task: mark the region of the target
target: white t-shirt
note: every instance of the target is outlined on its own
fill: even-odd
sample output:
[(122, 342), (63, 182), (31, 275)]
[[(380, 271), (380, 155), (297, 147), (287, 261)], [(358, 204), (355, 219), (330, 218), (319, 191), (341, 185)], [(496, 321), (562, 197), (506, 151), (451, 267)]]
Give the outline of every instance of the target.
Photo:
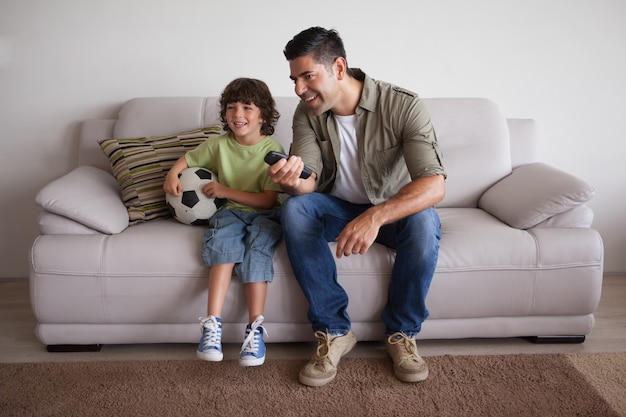
[(361, 176), (361, 170), (359, 164), (356, 133), (356, 115), (344, 116), (335, 115), (339, 135), (341, 142), (340, 158), (337, 176), (331, 195), (356, 204), (365, 204), (370, 203)]

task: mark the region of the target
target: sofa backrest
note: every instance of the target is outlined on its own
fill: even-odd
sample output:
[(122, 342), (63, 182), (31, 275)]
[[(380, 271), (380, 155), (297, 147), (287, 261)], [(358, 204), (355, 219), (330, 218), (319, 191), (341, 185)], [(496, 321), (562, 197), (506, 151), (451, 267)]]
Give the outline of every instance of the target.
[(512, 168), (508, 127), (505, 118), (500, 112), (496, 104), (489, 100), (478, 98), (457, 98), (453, 99), (425, 99), (425, 104), (428, 110), (443, 153), (443, 162), (447, 175), (445, 200), (439, 206), (444, 207), (476, 207), (478, 200), (484, 191), (497, 181), (510, 173)]
[[(448, 175), (445, 198), (439, 207), (476, 207), (480, 195), (490, 186), (511, 172), (512, 164), (509, 128), (515, 127), (516, 144), (513, 148), (519, 153), (533, 158), (534, 138), (527, 137), (534, 133), (532, 120), (513, 119), (508, 121), (500, 112), (497, 105), (488, 99), (478, 98), (425, 98), (424, 102), (429, 112), (443, 152), (444, 165)], [(219, 111), (217, 97), (147, 97), (132, 99), (123, 104), (117, 119), (97, 120), (86, 120), (82, 126), (78, 164), (95, 166), (110, 171), (108, 161), (100, 149), (96, 140), (106, 138), (130, 138), (172, 134), (219, 123)], [(281, 116), (273, 136), (288, 150), (291, 142), (291, 118), (299, 99), (295, 97), (274, 97)], [(515, 163), (534, 162), (533, 160), (523, 161), (524, 156)]]

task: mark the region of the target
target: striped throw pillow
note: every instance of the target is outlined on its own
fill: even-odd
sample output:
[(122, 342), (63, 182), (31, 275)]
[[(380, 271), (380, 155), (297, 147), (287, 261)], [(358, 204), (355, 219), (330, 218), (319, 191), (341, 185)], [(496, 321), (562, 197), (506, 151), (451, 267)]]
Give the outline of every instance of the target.
[(188, 151), (193, 149), (206, 140), (224, 134), (221, 126), (214, 125), (200, 129), (176, 134), (150, 137), (121, 139), (104, 139), (98, 141), (104, 153), (108, 157), (113, 173), (121, 188), (123, 201), (128, 210), (130, 225), (163, 217), (171, 217), (166, 205), (165, 194), (162, 188), (165, 177), (169, 170), (178, 159)]

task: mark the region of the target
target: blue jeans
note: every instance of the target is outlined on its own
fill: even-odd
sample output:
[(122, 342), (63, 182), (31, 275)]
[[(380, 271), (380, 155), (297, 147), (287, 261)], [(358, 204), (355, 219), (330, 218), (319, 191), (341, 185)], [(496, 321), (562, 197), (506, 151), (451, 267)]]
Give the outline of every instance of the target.
[(235, 263), (234, 270), (241, 283), (260, 282), (272, 282), (274, 273), (273, 264), (274, 251), (282, 236), (278, 210), (269, 210), (253, 212), (247, 212), (231, 209), (223, 209), (217, 211), (209, 221), (209, 227), (203, 236), (202, 258), (206, 266), (230, 263)]
[[(346, 292), (338, 282), (335, 258), (327, 243), (334, 240), (348, 223), (369, 208), (370, 204), (353, 204), (326, 194), (312, 193), (288, 198), (281, 208), (281, 222), (288, 255), (296, 278), (309, 304), (308, 317), (314, 331), (321, 330), (333, 335), (344, 334), (352, 327), (347, 310), (349, 300)], [(376, 242), (396, 250), (396, 256), (389, 285), (387, 302), (381, 317), (386, 327), (387, 336), (400, 331), (411, 337), (420, 332), (422, 323), (428, 316), (425, 300), (437, 263), (441, 230), (439, 216), (434, 208), (429, 208), (388, 225), (381, 226)]]

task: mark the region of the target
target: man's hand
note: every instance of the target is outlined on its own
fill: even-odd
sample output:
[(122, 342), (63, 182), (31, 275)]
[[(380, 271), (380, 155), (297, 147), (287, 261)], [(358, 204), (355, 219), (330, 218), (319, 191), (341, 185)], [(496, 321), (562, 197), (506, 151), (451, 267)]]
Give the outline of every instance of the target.
[(296, 195), (303, 194), (314, 191), (315, 185), (315, 172), (306, 180), (299, 177), (304, 167), (304, 163), (300, 157), (293, 155), (286, 159), (281, 159), (269, 167), (267, 171), (269, 176), (273, 182), (281, 186), (282, 190), (291, 195)]
[(385, 202), (372, 207), (348, 223), (336, 239), (337, 243), (336, 258), (353, 254), (364, 254), (374, 242), (381, 227), (433, 206), (444, 198), (445, 185), (443, 175), (418, 178), (406, 185), (394, 196)]
[(343, 256), (347, 256), (359, 254), (365, 254), (374, 242), (378, 235), (381, 226), (375, 220), (374, 210), (370, 209), (349, 222), (336, 239), (337, 244), (336, 253), (336, 257), (340, 258)]

